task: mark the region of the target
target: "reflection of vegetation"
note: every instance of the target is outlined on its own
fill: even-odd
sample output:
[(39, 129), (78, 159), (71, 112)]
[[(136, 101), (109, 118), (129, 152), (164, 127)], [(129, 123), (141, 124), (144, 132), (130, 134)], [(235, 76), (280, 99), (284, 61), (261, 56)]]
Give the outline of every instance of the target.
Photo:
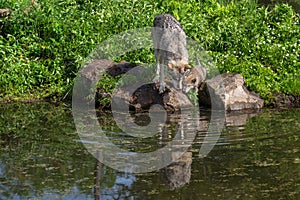
[[(249, 119), (245, 126), (237, 127), (227, 127), (223, 132), (218, 144), (203, 160), (197, 157), (199, 151), (198, 144), (194, 145), (191, 150), (194, 154), (190, 184), (173, 191), (169, 191), (163, 187), (157, 172), (135, 175), (119, 173), (108, 167), (102, 165), (100, 184), (100, 192), (102, 196), (122, 195), (142, 200), (145, 196), (149, 199), (170, 199), (170, 195), (176, 199), (213, 199), (217, 196), (226, 199), (233, 199), (238, 197), (242, 199), (278, 199), (282, 198), (295, 199), (300, 195), (299, 185), (300, 177), (299, 145), (300, 109), (282, 111), (267, 110), (259, 116)], [(0, 199), (25, 198), (47, 198), (47, 195), (61, 198), (71, 195), (81, 195), (92, 199), (94, 179), (93, 180), (96, 161), (84, 148), (81, 143), (75, 141), (79, 139), (76, 133), (69, 108), (47, 104), (11, 104), (7, 105), (0, 105), (0, 195)], [(123, 132), (116, 126), (111, 114), (98, 113), (98, 118), (102, 128), (115, 135), (111, 135), (122, 142), (123, 135), (117, 136)], [(131, 143), (131, 150), (138, 150), (148, 145), (157, 147), (157, 141), (149, 139), (143, 146), (138, 143)], [(178, 127), (171, 123), (167, 125), (171, 132)]]
[[(43, 197), (46, 193), (63, 195), (72, 192), (72, 188), (76, 187), (83, 194), (92, 194), (94, 166), (96, 161), (85, 149), (80, 142), (76, 142), (79, 138), (75, 130), (70, 110), (62, 106), (55, 106), (48, 104), (10, 104), (8, 105), (0, 105), (0, 143), (1, 147), (0, 152), (0, 199), (10, 199), (16, 195), (23, 197)], [(110, 187), (114, 181), (114, 171), (105, 167), (105, 172), (102, 174), (107, 178), (102, 181), (103, 186)]]
[[(178, 119), (173, 121), (168, 118), (164, 127), (163, 124), (159, 124), (156, 126), (161, 127), (161, 132), (158, 130), (157, 134), (152, 135), (154, 136), (144, 138), (134, 137), (128, 134), (123, 132), (117, 125), (112, 115), (112, 113), (108, 112), (106, 113), (102, 112), (98, 112), (98, 119), (102, 129), (107, 131), (106, 135), (110, 140), (110, 142), (119, 147), (127, 151), (138, 152), (151, 152), (161, 148), (158, 144), (160, 142), (169, 142), (174, 136), (178, 127)], [(132, 113), (132, 115), (128, 118), (124, 119), (124, 123), (122, 125), (125, 127), (130, 127), (130, 131), (136, 134), (147, 134), (145, 129), (138, 129), (143, 126), (147, 126), (151, 120), (148, 113), (142, 113), (136, 114)], [(131, 127), (131, 123), (136, 124), (136, 127)], [(174, 116), (180, 117), (179, 116), (174, 114)], [(164, 139), (158, 139), (162, 137)]]
[(299, 149), (299, 126), (300, 110), (293, 110), (281, 111), (267, 110), (259, 116), (249, 119), (246, 125), (239, 127), (227, 127), (222, 133), (219, 143), (207, 157), (203, 159), (197, 158), (199, 150), (198, 146), (193, 146), (192, 151), (195, 152), (192, 165), (192, 171), (191, 182), (187, 185), (174, 191), (170, 191), (164, 187), (156, 172), (136, 176), (136, 180), (128, 190), (137, 198), (158, 199), (170, 199), (170, 195), (174, 199), (215, 199), (217, 196), (223, 199), (234, 199), (238, 198), (245, 199), (278, 199), (282, 198), (295, 199), (300, 195), (298, 184), (300, 180)]
[(171, 196), (175, 199), (216, 199), (216, 197), (224, 199), (298, 199), (300, 192), (299, 185), (300, 177), (299, 152), (300, 142), (299, 131), (300, 123), (298, 119), (300, 118), (300, 110), (292, 110), (288, 111), (265, 111), (262, 115), (249, 119), (247, 125), (240, 127), (227, 127), (223, 132), (219, 141), (219, 145), (215, 146), (212, 152), (210, 152), (206, 158), (202, 159), (197, 158), (199, 150), (195, 145), (192, 149), (195, 153), (193, 159), (191, 181), (189, 185), (171, 192), (162, 187), (160, 182), (155, 174), (150, 174), (140, 177), (133, 186), (133, 191), (143, 188), (145, 192), (139, 192), (139, 196), (148, 196), (149, 199), (167, 199)]

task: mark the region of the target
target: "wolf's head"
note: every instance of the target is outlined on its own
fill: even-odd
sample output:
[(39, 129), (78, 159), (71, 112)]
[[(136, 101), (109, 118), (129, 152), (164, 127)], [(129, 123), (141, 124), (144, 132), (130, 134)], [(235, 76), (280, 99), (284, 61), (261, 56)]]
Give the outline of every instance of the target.
[(205, 81), (206, 75), (206, 69), (203, 67), (202, 66), (199, 60), (197, 54), (196, 57), (196, 66), (195, 66), (191, 69), (186, 70), (183, 76), (183, 92), (187, 93), (192, 89), (193, 89), (197, 92), (200, 85)]

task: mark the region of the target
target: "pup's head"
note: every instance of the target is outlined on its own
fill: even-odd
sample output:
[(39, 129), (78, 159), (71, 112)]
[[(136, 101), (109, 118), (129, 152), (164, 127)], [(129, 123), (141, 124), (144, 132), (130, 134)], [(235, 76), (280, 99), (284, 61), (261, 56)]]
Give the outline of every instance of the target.
[(193, 89), (197, 92), (201, 84), (205, 81), (206, 75), (206, 69), (203, 67), (202, 66), (196, 54), (196, 66), (195, 66), (191, 69), (189, 69), (184, 72), (183, 79), (183, 92), (187, 93), (192, 89)]

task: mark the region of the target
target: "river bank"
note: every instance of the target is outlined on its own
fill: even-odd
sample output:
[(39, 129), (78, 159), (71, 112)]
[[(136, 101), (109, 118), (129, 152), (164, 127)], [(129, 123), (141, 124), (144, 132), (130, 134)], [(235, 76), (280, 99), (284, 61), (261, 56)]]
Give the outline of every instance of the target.
[[(187, 35), (194, 40), (200, 43), (211, 57), (221, 73), (229, 72), (242, 74), (246, 81), (247, 87), (257, 93), (265, 100), (267, 105), (276, 105), (276, 94), (281, 94), (279, 99), (286, 98), (285, 103), (292, 98), (298, 99), (300, 92), (299, 54), (300, 50), (299, 21), (299, 14), (288, 5), (279, 4), (271, 8), (260, 6), (254, 1), (233, 1), (229, 3), (220, 3), (216, 0), (201, 2), (192, 0), (183, 2), (173, 1), (122, 1), (117, 4), (109, 1), (104, 1), (100, 4), (96, 1), (86, 3), (74, 1), (54, 1), (46, 0), (33, 7), (24, 14), (25, 9), (31, 6), (30, 1), (0, 0), (1, 7), (12, 9), (11, 14), (0, 19), (0, 57), (1, 61), (0, 76), (0, 102), (45, 100), (58, 101), (65, 101), (71, 99), (74, 79), (86, 58), (93, 50), (113, 35), (119, 34), (125, 31), (145, 27), (151, 27), (155, 15), (162, 13), (170, 13), (178, 19), (184, 28)], [(155, 63), (153, 50), (150, 45), (149, 48), (139, 49), (138, 51), (126, 53), (118, 57), (110, 57), (115, 61), (125, 60), (132, 63)], [(104, 80), (106, 85), (116, 83), (111, 80)]]

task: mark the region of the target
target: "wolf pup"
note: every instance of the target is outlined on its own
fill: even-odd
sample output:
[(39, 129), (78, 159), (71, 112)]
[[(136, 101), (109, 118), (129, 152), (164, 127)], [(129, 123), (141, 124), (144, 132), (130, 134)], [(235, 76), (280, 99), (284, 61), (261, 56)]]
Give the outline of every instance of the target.
[(203, 85), (204, 82), (206, 78), (206, 69), (203, 67), (202, 66), (198, 58), (197, 54), (195, 54), (196, 60), (196, 66), (194, 66), (191, 70), (187, 70), (184, 74), (183, 83), (183, 92), (187, 93), (192, 89), (193, 89), (197, 92), (201, 85)]
[(182, 89), (183, 76), (186, 70), (191, 68), (188, 62), (188, 52), (186, 46), (186, 35), (181, 25), (172, 15), (168, 14), (162, 14), (155, 17), (153, 25), (151, 34), (154, 46), (154, 50), (156, 61), (156, 75), (153, 82), (158, 83), (159, 81), (159, 93), (163, 93), (165, 89), (164, 73), (164, 69), (166, 65), (166, 67), (173, 80), (173, 84), (176, 89)]

